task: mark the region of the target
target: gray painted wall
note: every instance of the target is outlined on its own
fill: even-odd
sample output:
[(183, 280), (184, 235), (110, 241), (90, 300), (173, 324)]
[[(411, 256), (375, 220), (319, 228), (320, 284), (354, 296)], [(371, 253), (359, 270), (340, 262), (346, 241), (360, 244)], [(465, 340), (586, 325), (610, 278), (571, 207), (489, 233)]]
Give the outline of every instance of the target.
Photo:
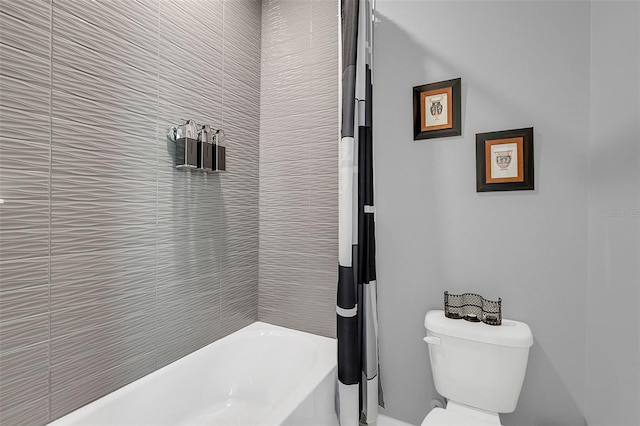
[(338, 61), (338, 2), (334, 0), (291, 1), (283, 0), (264, 0), (263, 5), (260, 140), (260, 255), (259, 318), (264, 321), (326, 336), (335, 336), (335, 291), (337, 280), (337, 219)]
[[(5, 425), (36, 425), (48, 422), (258, 319), (258, 165), (261, 3), (246, 1), (175, 2), (152, 0), (135, 1), (0, 0), (0, 197), (6, 200), (0, 207), (0, 424)], [(218, 175), (187, 174), (173, 169), (171, 146), (164, 135), (167, 127), (185, 117), (224, 128), (228, 137), (228, 172)]]
[[(590, 2), (425, 2), (380, 0), (376, 4), (378, 21), (375, 26), (374, 123), (378, 256), (380, 355), (387, 414), (419, 425), (429, 409), (429, 401), (435, 396), (426, 344), (422, 341), (424, 316), (429, 309), (442, 309), (442, 292), (474, 291), (488, 298), (502, 297), (505, 317), (525, 321), (533, 330), (535, 342), (531, 350), (527, 374), (516, 413), (502, 416), (506, 425), (584, 425), (588, 247), (588, 171), (590, 107), (590, 41), (591, 9)], [(475, 193), (475, 133), (519, 128), (534, 126), (535, 191)], [(462, 77), (462, 137), (412, 141), (412, 86), (458, 77)]]
[[(591, 72), (590, 168), (589, 217), (589, 273), (587, 289), (587, 303), (586, 388), (585, 411), (590, 425), (640, 425), (640, 321), (637, 314), (640, 308), (640, 43), (640, 2), (592, 2)], [(606, 108), (606, 100), (613, 94), (616, 101), (616, 108)]]

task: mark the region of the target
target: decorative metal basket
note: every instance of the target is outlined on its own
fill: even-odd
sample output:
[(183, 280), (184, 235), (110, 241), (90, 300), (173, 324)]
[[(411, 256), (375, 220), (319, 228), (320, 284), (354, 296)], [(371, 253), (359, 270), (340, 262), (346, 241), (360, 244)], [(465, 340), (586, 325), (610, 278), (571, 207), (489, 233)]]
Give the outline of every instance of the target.
[(466, 293), (459, 295), (453, 295), (445, 291), (444, 294), (444, 310), (446, 318), (459, 319), (463, 319), (474, 322), (483, 322), (489, 325), (501, 325), (502, 321), (501, 304), (501, 297), (496, 301), (488, 300), (477, 294), (471, 293)]

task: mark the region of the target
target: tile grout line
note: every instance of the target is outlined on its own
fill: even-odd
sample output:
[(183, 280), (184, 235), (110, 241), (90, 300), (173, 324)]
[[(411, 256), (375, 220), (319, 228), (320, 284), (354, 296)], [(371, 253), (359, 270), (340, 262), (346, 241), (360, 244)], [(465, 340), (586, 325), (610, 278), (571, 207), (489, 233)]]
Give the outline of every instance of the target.
[(47, 394), (48, 398), (48, 421), (50, 422), (52, 418), (52, 343), (51, 341), (52, 329), (51, 324), (52, 320), (51, 307), (52, 309), (51, 296), (52, 276), (51, 272), (52, 256), (51, 250), (52, 228), (52, 159), (53, 151), (52, 147), (53, 141), (53, 48), (53, 0), (50, 0), (49, 29), (49, 34), (50, 38), (49, 43), (50, 52), (49, 65), (50, 78), (49, 97), (49, 148), (48, 195), (49, 206), (48, 217), (49, 222), (48, 231), (48, 390)]
[[(310, 238), (312, 234), (311, 229), (312, 192), (312, 178), (311, 165), (313, 161), (313, 157), (312, 152), (313, 146), (310, 142), (308, 145), (308, 167), (307, 171), (308, 183), (308, 199), (307, 222), (306, 228), (307, 232), (306, 236), (307, 254), (306, 263), (307, 261), (306, 270), (307, 276), (310, 276), (311, 266), (311, 247)], [(313, 30), (314, 2), (312, 1), (310, 5), (309, 28), (309, 43), (308, 58), (309, 76), (308, 96), (312, 96), (313, 78), (312, 76), (313, 72), (313, 44), (314, 46)]]
[[(222, 1), (222, 55), (221, 86), (221, 98), (220, 121), (220, 128), (224, 130), (224, 99), (225, 89), (224, 85), (225, 79), (225, 43), (225, 23), (226, 1)], [(223, 294), (222, 287), (223, 268), (222, 261), (222, 253), (218, 253), (218, 271), (219, 277), (218, 281), (219, 293), (219, 298), (218, 323), (219, 331), (215, 334), (219, 339), (222, 334), (224, 334), (225, 326), (223, 326), (222, 309), (222, 298)], [(222, 227), (223, 208), (222, 203), (218, 203), (220, 223)], [(218, 179), (220, 191), (222, 196), (222, 177), (218, 172)]]
[(261, 226), (260, 199), (261, 151), (260, 131), (262, 120), (262, 96), (263, 92), (262, 87), (262, 71), (263, 43), (261, 34), (263, 18), (262, 17), (263, 8), (261, 2), (260, 7), (260, 23), (259, 27), (260, 35), (260, 46), (258, 50), (259, 60), (258, 73), (257, 77), (258, 85), (258, 124), (256, 158), (255, 169), (256, 167), (256, 194), (255, 198), (256, 206), (256, 230), (257, 234), (256, 239), (256, 268), (255, 317), (256, 321), (260, 321), (260, 240)]
[(154, 329), (155, 333), (154, 340), (154, 372), (158, 367), (159, 340), (158, 319), (158, 251), (159, 229), (159, 210), (160, 206), (159, 199), (159, 139), (160, 135), (159, 120), (159, 113), (160, 105), (159, 100), (160, 84), (159, 80), (160, 70), (160, 43), (161, 7), (160, 0), (158, 0), (158, 4), (157, 11), (158, 15), (157, 26), (157, 72), (156, 76), (157, 80), (156, 91), (156, 139), (154, 145), (156, 153), (156, 218), (155, 234), (154, 273)]

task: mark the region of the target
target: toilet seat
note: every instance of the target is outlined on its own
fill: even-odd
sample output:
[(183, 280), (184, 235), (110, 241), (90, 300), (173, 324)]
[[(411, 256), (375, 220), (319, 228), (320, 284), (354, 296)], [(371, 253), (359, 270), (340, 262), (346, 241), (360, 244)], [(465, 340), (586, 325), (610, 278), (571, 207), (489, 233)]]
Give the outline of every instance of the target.
[(450, 410), (439, 408), (434, 408), (425, 418), (420, 426), (499, 426), (501, 425), (500, 421), (496, 419), (480, 418), (457, 410)]

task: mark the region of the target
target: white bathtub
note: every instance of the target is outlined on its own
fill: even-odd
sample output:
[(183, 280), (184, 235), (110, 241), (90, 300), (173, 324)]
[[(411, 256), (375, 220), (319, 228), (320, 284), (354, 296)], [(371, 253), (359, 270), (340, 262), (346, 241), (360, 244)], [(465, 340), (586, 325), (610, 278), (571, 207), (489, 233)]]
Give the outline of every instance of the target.
[(50, 426), (144, 426), (262, 425), (267, 426), (284, 425), (291, 426), (308, 425), (329, 426), (338, 424), (335, 413), (336, 340), (263, 323), (256, 322), (116, 391), (77, 410), (51, 423)]

